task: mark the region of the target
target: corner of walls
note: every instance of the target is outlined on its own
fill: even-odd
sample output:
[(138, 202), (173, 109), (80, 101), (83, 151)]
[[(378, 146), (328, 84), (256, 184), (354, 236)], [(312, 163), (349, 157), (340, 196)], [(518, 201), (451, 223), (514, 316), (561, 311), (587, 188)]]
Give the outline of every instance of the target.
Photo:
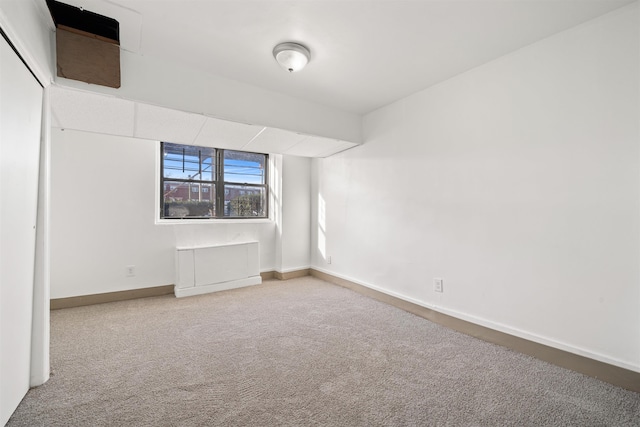
[(309, 269), (310, 264), (310, 254), (311, 238), (310, 234), (311, 206), (311, 159), (306, 157), (288, 156), (283, 156), (282, 181), (282, 216), (283, 220), (282, 237), (282, 261), (279, 272), (284, 273), (299, 270)]
[[(638, 3), (633, 4), (524, 48), (368, 114), (363, 120), (365, 144), (343, 153), (313, 162), (312, 195), (312, 267), (419, 303), (477, 323), (640, 372), (640, 110), (640, 45)], [(433, 277), (444, 277), (444, 293), (434, 292)]]
[(270, 168), (271, 173), (269, 177), (270, 183), (270, 204), (269, 209), (271, 218), (274, 222), (275, 226), (275, 240), (274, 238), (275, 248), (274, 267), (275, 271), (281, 271), (283, 262), (282, 254), (283, 236), (283, 227), (284, 227), (282, 194), (283, 182), (283, 155), (277, 154), (270, 154)]
[[(174, 282), (174, 255), (176, 246), (194, 246), (252, 240), (260, 242), (260, 271), (276, 271), (283, 273), (309, 268), (310, 174), (311, 159), (302, 157), (270, 155), (271, 219), (256, 221), (221, 221), (213, 223), (157, 224), (155, 220), (157, 179), (156, 165), (159, 153), (156, 141), (52, 128), (51, 161), (51, 295), (55, 299), (168, 285)], [(135, 265), (136, 277), (126, 277), (127, 265)], [(78, 180), (78, 176), (91, 178)]]
[(36, 233), (36, 246), (34, 274), (33, 318), (31, 343), (32, 349), (30, 386), (34, 387), (45, 383), (50, 377), (49, 349), (50, 341), (50, 223), (50, 161), (51, 131), (50, 86), (44, 89), (42, 116), (41, 143), (40, 150), (38, 196), (38, 207)]
[(275, 200), (273, 208), (276, 226), (276, 272), (280, 274), (309, 269), (310, 263), (310, 220), (311, 158), (283, 155), (278, 158), (280, 167), (275, 169), (274, 183), (275, 187), (273, 192)]
[[(260, 264), (262, 270), (273, 270), (275, 263), (275, 224), (271, 221), (236, 221), (208, 223), (156, 224), (157, 157), (159, 153), (156, 141), (114, 136), (69, 130), (52, 129), (51, 160), (51, 297), (55, 299), (170, 285), (175, 281), (175, 246), (215, 244), (251, 240), (260, 242)], [(128, 265), (135, 265), (135, 277), (127, 276)]]

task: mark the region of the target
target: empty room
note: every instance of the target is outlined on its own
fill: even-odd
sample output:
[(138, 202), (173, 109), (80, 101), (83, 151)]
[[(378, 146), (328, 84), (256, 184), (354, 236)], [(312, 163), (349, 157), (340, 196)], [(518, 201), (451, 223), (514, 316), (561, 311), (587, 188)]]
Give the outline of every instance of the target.
[(490, 426), (503, 425), (640, 426), (640, 5), (632, 0), (0, 0), (0, 246), (0, 424), (10, 426), (269, 426), (273, 425), (382, 426)]

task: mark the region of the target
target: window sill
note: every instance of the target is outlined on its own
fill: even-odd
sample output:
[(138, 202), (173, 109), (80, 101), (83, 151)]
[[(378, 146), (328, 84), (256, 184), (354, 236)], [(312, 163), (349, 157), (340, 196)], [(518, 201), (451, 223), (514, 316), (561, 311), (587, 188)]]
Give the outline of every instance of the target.
[(155, 225), (196, 225), (226, 224), (269, 224), (275, 222), (268, 218), (247, 218), (245, 219), (176, 219), (155, 219)]

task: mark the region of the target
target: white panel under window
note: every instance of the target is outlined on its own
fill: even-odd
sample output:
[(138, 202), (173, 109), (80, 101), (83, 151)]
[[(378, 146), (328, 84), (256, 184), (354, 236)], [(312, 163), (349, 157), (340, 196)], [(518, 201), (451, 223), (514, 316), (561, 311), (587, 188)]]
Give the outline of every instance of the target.
[(259, 242), (242, 242), (200, 247), (181, 247), (176, 249), (176, 272), (175, 295), (179, 297), (195, 295), (242, 287), (261, 283), (259, 263)]

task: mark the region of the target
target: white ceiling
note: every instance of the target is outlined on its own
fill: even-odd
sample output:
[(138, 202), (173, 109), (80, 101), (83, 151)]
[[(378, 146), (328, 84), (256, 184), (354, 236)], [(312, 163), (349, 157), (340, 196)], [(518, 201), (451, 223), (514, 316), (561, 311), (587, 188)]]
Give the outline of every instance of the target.
[[(221, 76), (344, 111), (363, 114), (515, 50), (629, 3), (634, 0), (296, 0), (289, 1), (255, 0), (61, 0), (119, 20), (121, 27), (121, 47), (134, 53), (176, 62)], [(302, 72), (289, 74), (278, 66), (271, 54), (274, 45), (285, 41), (295, 41), (306, 45), (311, 51), (311, 62)]]

